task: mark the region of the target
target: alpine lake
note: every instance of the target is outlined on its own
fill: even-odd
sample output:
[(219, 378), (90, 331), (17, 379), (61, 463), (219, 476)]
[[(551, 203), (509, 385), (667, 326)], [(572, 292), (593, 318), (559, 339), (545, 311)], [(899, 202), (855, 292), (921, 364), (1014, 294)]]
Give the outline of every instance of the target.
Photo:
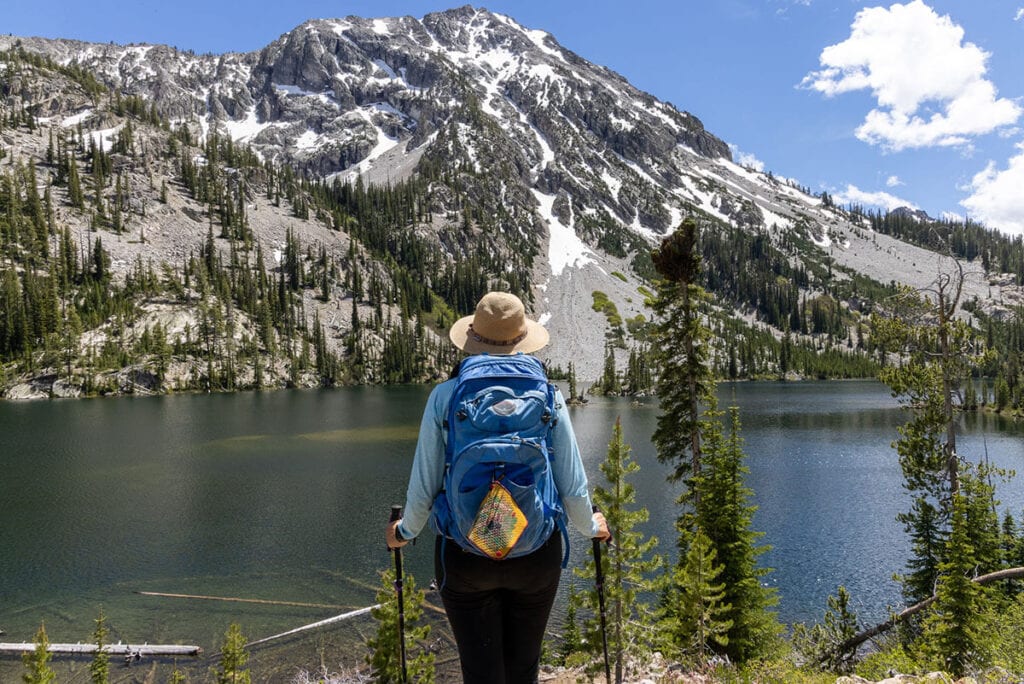
[[(100, 611), (106, 616), (110, 643), (195, 644), (205, 649), (200, 658), (144, 659), (128, 667), (112, 660), (111, 681), (167, 681), (175, 667), (202, 682), (216, 664), (228, 625), (238, 622), (250, 642), (371, 605), (391, 562), (382, 535), (392, 504), (402, 504), (427, 386), (399, 386), (203, 395), (0, 403), (0, 631), (0, 642), (30, 642), (42, 623), (51, 642), (89, 643)], [(759, 560), (772, 571), (763, 580), (778, 590), (778, 615), (785, 624), (820, 621), (828, 596), (844, 584), (862, 623), (883, 621), (901, 599), (893, 574), (903, 570), (910, 548), (896, 514), (910, 507), (892, 442), (906, 416), (884, 385), (868, 381), (831, 382), (721, 384), (720, 407), (739, 406), (756, 529), (770, 548)], [(596, 398), (570, 411), (593, 488), (617, 418), (621, 418), (624, 438), (641, 469), (630, 478), (651, 517), (642, 530), (659, 538), (662, 553), (674, 554), (677, 486), (667, 482), (650, 440), (660, 410), (655, 397), (638, 399)], [(252, 647), (249, 665), (256, 681), (288, 681), (300, 670), (337, 672), (362, 661), (365, 639), (377, 632), (374, 618), (364, 615)], [(989, 414), (963, 415), (958, 442), (960, 454), (1024, 472), (1024, 424)], [(406, 571), (420, 588), (431, 580), (433, 545), (429, 533), (403, 551)], [(996, 486), (1001, 509), (1024, 514), (1024, 473)], [(453, 669), (454, 650), (444, 636), (444, 617), (428, 609), (443, 668)], [(87, 681), (87, 658), (53, 660), (60, 680)], [(0, 681), (18, 681), (23, 667), (17, 655), (0, 655)], [(582, 564), (591, 544), (572, 529), (570, 568)], [(559, 627), (572, 574), (566, 569), (551, 629)], [(427, 603), (441, 605), (437, 593), (427, 592)]]

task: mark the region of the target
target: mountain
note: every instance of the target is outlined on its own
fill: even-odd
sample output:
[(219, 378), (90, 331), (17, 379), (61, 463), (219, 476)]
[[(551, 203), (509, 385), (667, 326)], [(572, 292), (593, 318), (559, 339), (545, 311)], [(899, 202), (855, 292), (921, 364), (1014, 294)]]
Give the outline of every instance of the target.
[[(0, 37), (3, 108), (7, 120), (22, 119), (2, 132), (8, 167), (35, 160), (34, 174), (59, 182), (52, 191), (56, 214), (50, 233), (67, 224), (79, 252), (100, 235), (115, 277), (122, 280), (143, 262), (177, 273), (205, 245), (213, 223), (245, 221), (237, 236), (247, 249), (281, 257), (294, 239), (307, 252), (290, 256), (311, 273), (322, 260), (324, 286), (318, 297), (306, 281), (298, 325), (308, 333), (314, 316), (327, 329), (325, 345), (346, 359), (354, 325), (379, 360), (400, 320), (429, 322), (421, 336), (443, 345), (443, 324), (468, 311), (476, 291), (500, 286), (520, 293), (552, 333), (548, 362), (597, 380), (610, 352), (621, 367), (642, 343), (653, 274), (648, 251), (689, 215), (706, 226), (710, 290), (746, 351), (725, 343), (722, 355), (739, 355), (748, 375), (775, 372), (777, 363), (754, 349), (759, 334), (778, 342), (788, 326), (809, 349), (853, 338), (864, 303), (897, 282), (926, 288), (943, 268), (942, 247), (888, 228), (928, 216), (876, 216), (834, 206), (828, 195), (815, 196), (794, 181), (736, 164), (726, 143), (709, 132), (698, 118), (635, 88), (622, 77), (562, 47), (550, 33), (527, 29), (508, 17), (467, 6), (422, 17), (316, 20), (298, 26), (258, 52), (202, 56), (165, 46), (96, 44), (46, 38)], [(93, 181), (93, 195), (124, 212), (111, 236), (111, 217), (68, 199), (61, 166), (51, 161), (56, 147), (72, 149), (84, 174), (108, 153), (116, 170)], [(964, 294), (982, 313), (1009, 312), (1020, 300), (1021, 277), (1013, 258), (988, 270), (1011, 270), (1010, 277), (992, 277), (972, 262)], [(179, 337), (197, 324), (189, 296), (142, 296), (151, 323), (155, 307)], [(390, 224), (374, 228), (361, 202), (384, 201)], [(359, 272), (390, 292), (375, 299), (351, 285)], [(230, 231), (222, 228), (214, 241), (218, 255), (235, 255)], [(189, 175), (216, 176), (217, 192), (189, 187)], [(352, 320), (372, 314), (377, 324), (371, 334)], [(407, 195), (408, 212), (390, 211), (398, 192)], [(436, 374), (448, 357), (434, 351), (438, 361), (420, 365)], [(416, 281), (416, 297), (401, 295), (405, 280)], [(989, 245), (999, 237), (968, 226)], [(269, 273), (286, 271), (284, 261), (267, 265)], [(809, 323), (820, 308), (829, 321)]]

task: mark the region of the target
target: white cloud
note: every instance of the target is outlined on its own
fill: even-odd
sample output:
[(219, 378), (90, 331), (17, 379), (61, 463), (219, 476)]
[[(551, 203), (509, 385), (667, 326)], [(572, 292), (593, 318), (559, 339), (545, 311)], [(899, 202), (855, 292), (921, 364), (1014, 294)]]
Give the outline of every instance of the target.
[(1014, 235), (1024, 235), (1024, 193), (1020, 192), (1024, 185), (1024, 143), (1017, 143), (1019, 153), (1010, 159), (1006, 169), (998, 170), (994, 162), (989, 162), (985, 169), (976, 174), (966, 189), (972, 193), (959, 203), (971, 212), (971, 218), (982, 222), (989, 227)]
[(1021, 21), (1024, 17), (1024, 7), (1020, 8), (1019, 7), (1014, 18), (1015, 21)]
[(741, 151), (735, 144), (728, 144), (738, 165), (751, 169), (758, 172), (764, 172), (765, 167), (764, 163), (752, 154)]
[(892, 188), (901, 186), (906, 184), (896, 175), (892, 175), (887, 178), (886, 182), (886, 186)]
[(914, 0), (906, 4), (867, 8), (858, 12), (851, 27), (851, 34), (845, 41), (825, 48), (819, 56), (823, 69), (809, 73), (800, 84), (829, 96), (869, 89), (879, 105), (869, 112), (856, 133), (861, 140), (893, 150), (917, 147), (965, 145), (972, 136), (986, 134), (1015, 123), (1024, 112), (1015, 101), (997, 97), (997, 88), (985, 77), (988, 54), (973, 43), (963, 41), (964, 31), (947, 16), (940, 16), (921, 0)]
[(883, 191), (872, 192), (864, 191), (849, 183), (845, 190), (833, 194), (833, 198), (836, 203), (842, 205), (852, 204), (870, 207), (878, 207), (891, 210), (901, 207), (908, 207), (915, 210), (920, 208), (913, 203)]

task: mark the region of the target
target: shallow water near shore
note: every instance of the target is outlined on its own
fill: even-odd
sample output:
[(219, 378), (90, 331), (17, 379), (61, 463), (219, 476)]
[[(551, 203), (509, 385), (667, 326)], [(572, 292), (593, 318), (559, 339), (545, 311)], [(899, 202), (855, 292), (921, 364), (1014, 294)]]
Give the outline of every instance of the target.
[[(402, 503), (420, 417), (430, 387), (379, 387), (330, 390), (60, 401), (0, 404), (0, 621), (1, 641), (29, 641), (44, 622), (51, 642), (89, 641), (99, 610), (107, 616), (112, 641), (198, 644), (214, 657), (229, 623), (237, 621), (250, 641), (372, 604), (382, 570), (391, 564), (380, 534), (392, 503)], [(779, 591), (778, 616), (786, 623), (819, 619), (828, 595), (844, 584), (864, 622), (882, 619), (900, 597), (892, 573), (902, 571), (908, 544), (894, 515), (908, 507), (892, 442), (904, 417), (884, 386), (871, 382), (729, 384), (720, 387), (721, 406), (739, 405), (756, 511), (755, 526), (771, 549), (760, 560), (773, 570), (764, 580)], [(598, 480), (616, 416), (642, 470), (633, 479), (640, 501), (652, 514), (643, 531), (659, 536), (663, 553), (673, 551), (676, 487), (667, 483), (649, 440), (659, 411), (656, 399), (594, 399), (571, 414), (592, 483)], [(253, 669), (278, 682), (297, 669), (359, 663), (362, 640), (376, 629), (372, 618), (363, 617), (254, 649)], [(1007, 468), (1024, 470), (1024, 426), (990, 415), (965, 416), (958, 450)], [(432, 543), (406, 547), (406, 569), (425, 587), (432, 573)], [(997, 497), (1018, 517), (1024, 509), (1024, 486), (1019, 478), (997, 486)], [(323, 605), (316, 607), (147, 596), (139, 591)], [(573, 533), (573, 565), (581, 562), (590, 544)], [(0, 657), (0, 680), (21, 667), (16, 657)]]

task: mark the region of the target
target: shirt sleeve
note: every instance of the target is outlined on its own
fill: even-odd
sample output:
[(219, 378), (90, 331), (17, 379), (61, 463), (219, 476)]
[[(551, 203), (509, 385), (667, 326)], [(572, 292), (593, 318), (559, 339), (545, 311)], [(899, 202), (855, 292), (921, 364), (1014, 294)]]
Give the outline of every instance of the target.
[(594, 522), (588, 488), (588, 482), (579, 448), (564, 399), (560, 391), (556, 390), (555, 399), (557, 422), (553, 430), (552, 439), (553, 455), (552, 468), (555, 484), (569, 519), (576, 528), (587, 537), (594, 537), (598, 532), (598, 525)]
[(453, 388), (453, 381), (448, 381), (435, 387), (428, 398), (422, 419), (409, 482), (402, 522), (398, 529), (403, 538), (409, 540), (418, 536), (428, 521), (434, 499), (443, 487), (445, 449), (443, 429), (444, 414)]

